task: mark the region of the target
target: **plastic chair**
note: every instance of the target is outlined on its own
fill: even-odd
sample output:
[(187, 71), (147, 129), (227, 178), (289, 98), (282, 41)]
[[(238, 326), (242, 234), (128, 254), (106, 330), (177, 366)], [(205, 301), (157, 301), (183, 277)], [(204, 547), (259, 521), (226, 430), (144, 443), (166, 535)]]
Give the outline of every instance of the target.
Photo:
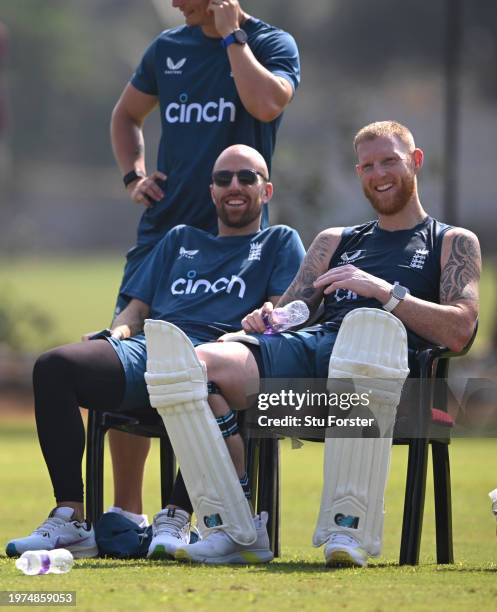
[[(404, 508), (399, 561), (399, 565), (417, 565), (419, 561), (420, 546), (424, 509), (429, 444), (431, 445), (434, 483), (437, 564), (449, 564), (454, 562), (453, 547), (450, 466), (448, 447), (450, 443), (450, 429), (454, 423), (447, 411), (447, 388), (445, 384), (439, 384), (447, 380), (450, 358), (464, 356), (469, 350), (476, 336), (477, 326), (473, 336), (463, 351), (457, 353), (441, 346), (429, 346), (417, 351), (415, 358), (419, 366), (420, 390), (418, 405), (418, 438), (396, 437), (395, 429), (393, 443), (397, 445), (408, 445), (408, 464), (406, 478)], [(265, 475), (267, 480), (266, 487), (273, 487), (273, 494), (267, 498), (273, 505), (266, 507), (273, 518), (271, 526), (270, 539), (279, 543), (280, 483), (278, 472), (279, 467), (276, 463), (271, 466), (271, 472)], [(279, 448), (279, 439), (266, 439), (268, 448), (266, 452), (270, 454)]]
[(419, 397), (419, 429), (420, 437), (406, 439), (394, 437), (394, 444), (408, 445), (408, 459), (399, 565), (418, 565), (419, 558), (424, 508), (428, 459), (428, 448), (431, 444), (434, 491), (437, 564), (452, 564), (454, 560), (453, 548), (450, 464), (449, 455), (450, 429), (454, 424), (448, 412), (447, 384), (438, 384), (447, 382), (450, 358), (466, 355), (476, 337), (476, 328), (470, 341), (463, 351), (457, 353), (443, 347), (433, 346), (418, 351), (416, 358), (419, 364), (421, 385)]

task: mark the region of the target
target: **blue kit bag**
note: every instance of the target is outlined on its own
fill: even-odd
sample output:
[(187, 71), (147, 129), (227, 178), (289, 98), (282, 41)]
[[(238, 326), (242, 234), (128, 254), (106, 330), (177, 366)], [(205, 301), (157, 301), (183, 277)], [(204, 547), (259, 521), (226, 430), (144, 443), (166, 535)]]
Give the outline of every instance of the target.
[(109, 512), (102, 515), (102, 516), (95, 526), (95, 536), (100, 556), (124, 559), (141, 558), (145, 558), (152, 538), (152, 526), (142, 528), (132, 521), (120, 514), (112, 512)]

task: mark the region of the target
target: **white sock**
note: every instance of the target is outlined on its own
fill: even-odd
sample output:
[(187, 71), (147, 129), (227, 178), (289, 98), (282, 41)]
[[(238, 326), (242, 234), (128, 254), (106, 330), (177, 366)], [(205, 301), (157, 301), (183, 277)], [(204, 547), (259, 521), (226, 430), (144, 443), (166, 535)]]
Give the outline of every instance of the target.
[(146, 514), (136, 514), (129, 511), (126, 511), (119, 507), (111, 506), (106, 512), (114, 512), (122, 515), (139, 525), (144, 521), (148, 524), (148, 518)]

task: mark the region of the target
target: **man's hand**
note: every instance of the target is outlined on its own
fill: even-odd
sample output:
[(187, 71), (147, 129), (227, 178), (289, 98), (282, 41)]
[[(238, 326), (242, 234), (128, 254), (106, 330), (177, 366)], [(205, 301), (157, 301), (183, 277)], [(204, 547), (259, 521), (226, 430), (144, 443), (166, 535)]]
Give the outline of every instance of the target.
[(241, 11), (238, 0), (210, 0), (208, 7), (208, 11), (214, 14), (215, 26), (220, 36), (224, 38), (228, 36), (235, 30), (240, 28), (240, 17)]
[(324, 288), (324, 294), (328, 295), (339, 289), (344, 289), (352, 291), (363, 297), (370, 298), (375, 298), (383, 304), (389, 301), (392, 285), (386, 281), (348, 264), (347, 265), (331, 269), (317, 278), (313, 284), (315, 288)]
[(135, 203), (144, 205), (147, 208), (151, 207), (156, 202), (160, 201), (165, 195), (161, 188), (158, 186), (157, 181), (165, 181), (168, 177), (159, 171), (155, 171), (150, 175), (136, 180), (128, 185), (127, 190), (131, 198)]
[[(127, 325), (123, 325), (111, 330), (111, 337), (116, 339), (121, 340), (129, 336), (129, 329)], [(94, 336), (98, 335), (102, 331), (94, 331), (85, 334), (81, 337), (81, 341), (85, 342), (86, 341), (92, 340)]]
[(255, 310), (242, 319), (242, 326), (244, 331), (248, 333), (263, 333), (266, 329), (263, 319), (263, 315), (270, 315), (274, 308), (272, 302), (265, 302), (262, 308)]

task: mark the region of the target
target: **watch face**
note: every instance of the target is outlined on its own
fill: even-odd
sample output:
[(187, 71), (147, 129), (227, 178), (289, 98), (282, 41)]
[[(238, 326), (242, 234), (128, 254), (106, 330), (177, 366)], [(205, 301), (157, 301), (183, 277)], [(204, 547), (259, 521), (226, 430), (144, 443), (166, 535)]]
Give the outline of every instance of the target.
[(233, 31), (233, 35), (235, 39), (235, 41), (239, 44), (245, 44), (247, 41), (247, 35), (245, 31), (241, 29), (240, 29)]
[(400, 300), (404, 299), (407, 293), (407, 288), (400, 285), (394, 285), (393, 289), (392, 290), (392, 296)]

